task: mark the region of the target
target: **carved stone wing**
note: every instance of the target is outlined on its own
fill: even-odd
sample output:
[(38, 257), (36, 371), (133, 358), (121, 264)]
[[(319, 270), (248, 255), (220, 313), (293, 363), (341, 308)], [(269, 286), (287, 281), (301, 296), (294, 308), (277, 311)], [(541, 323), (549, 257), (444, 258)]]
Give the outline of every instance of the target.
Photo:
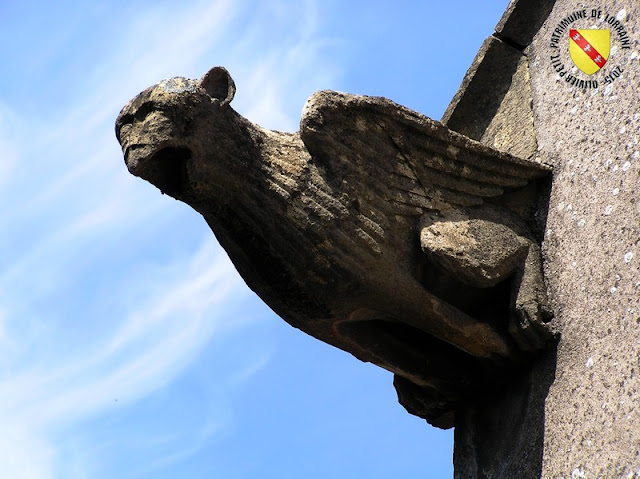
[(481, 204), (485, 198), (500, 196), (507, 189), (515, 189), (526, 185), (530, 179), (545, 176), (551, 170), (548, 166), (497, 151), (450, 130), (440, 123), (384, 98), (353, 95), (330, 91), (322, 91), (313, 95), (306, 104), (301, 120), (300, 135), (316, 163), (327, 169), (330, 177), (340, 179), (352, 174), (364, 175), (372, 193), (379, 193), (393, 209), (392, 214), (419, 215), (426, 209), (441, 209), (446, 205), (472, 206)]

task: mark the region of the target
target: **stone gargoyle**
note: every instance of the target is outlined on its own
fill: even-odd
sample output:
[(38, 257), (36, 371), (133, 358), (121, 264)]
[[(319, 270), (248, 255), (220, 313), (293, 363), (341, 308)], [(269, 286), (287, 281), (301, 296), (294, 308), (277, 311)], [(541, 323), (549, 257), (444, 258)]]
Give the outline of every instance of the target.
[(447, 129), (441, 124), (386, 99), (325, 91), (314, 94), (305, 105), (298, 134), (270, 131), (248, 121), (230, 107), (236, 86), (225, 68), (215, 66), (200, 81), (174, 77), (144, 91), (126, 105), (117, 119), (116, 131), (129, 171), (201, 213), (249, 287), (288, 323), (321, 340), (393, 372), (400, 401), (410, 412), (441, 428), (453, 427), (456, 407), (489, 377), (498, 375), (550, 341), (548, 322), (551, 318), (542, 272), (540, 248), (530, 226), (536, 201), (530, 186), (550, 172), (549, 166), (499, 152)]

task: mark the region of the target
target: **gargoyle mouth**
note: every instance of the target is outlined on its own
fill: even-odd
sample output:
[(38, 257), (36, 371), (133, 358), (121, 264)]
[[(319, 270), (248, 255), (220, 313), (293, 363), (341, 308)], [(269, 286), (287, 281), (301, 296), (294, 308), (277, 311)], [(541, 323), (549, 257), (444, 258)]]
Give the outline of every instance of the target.
[[(188, 185), (187, 162), (191, 158), (192, 154), (188, 148), (182, 147), (169, 147), (162, 148), (148, 157), (137, 161), (135, 165), (128, 161), (128, 165), (130, 170), (133, 174), (146, 180), (165, 193), (177, 199), (182, 197)], [(146, 148), (152, 148), (146, 145), (133, 145), (125, 150), (125, 158), (128, 158), (128, 153), (140, 152)]]

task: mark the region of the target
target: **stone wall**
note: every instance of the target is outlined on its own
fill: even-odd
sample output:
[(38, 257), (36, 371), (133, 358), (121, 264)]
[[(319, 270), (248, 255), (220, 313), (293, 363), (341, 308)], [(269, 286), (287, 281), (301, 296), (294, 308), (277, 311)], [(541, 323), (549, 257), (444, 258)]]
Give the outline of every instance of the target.
[[(563, 0), (539, 2), (521, 0), (510, 4), (494, 35), (487, 40), (443, 119), (448, 126), (489, 144), (550, 163), (555, 167), (547, 214), (539, 226), (544, 232), (545, 274), (556, 316), (554, 322), (562, 337), (556, 349), (542, 356), (518, 383), (464, 412), (456, 425), (455, 454), (456, 477), (583, 478), (640, 477), (640, 202), (638, 190), (640, 183), (640, 59), (640, 3), (630, 0), (616, 0), (603, 3)], [(604, 68), (588, 77), (570, 60), (568, 29), (610, 29), (612, 51)]]

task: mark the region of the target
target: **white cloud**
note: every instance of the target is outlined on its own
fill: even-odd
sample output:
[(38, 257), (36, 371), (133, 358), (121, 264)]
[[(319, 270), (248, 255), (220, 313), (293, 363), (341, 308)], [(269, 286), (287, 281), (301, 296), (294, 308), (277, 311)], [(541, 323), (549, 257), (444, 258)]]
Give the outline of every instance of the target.
[[(275, 3), (276, 28), (287, 32), (290, 41), (259, 49), (270, 33), (251, 4), (221, 0), (180, 5), (178, 11), (165, 3), (121, 14), (112, 54), (103, 58), (87, 73), (93, 83), (49, 124), (40, 118), (19, 118), (0, 104), (0, 197), (6, 207), (0, 213), (0, 228), (6, 233), (0, 241), (0, 399), (0, 460), (2, 477), (43, 479), (54, 476), (60, 453), (54, 438), (57, 430), (108, 410), (115, 398), (123, 405), (132, 404), (173, 380), (193, 361), (214, 336), (247, 327), (252, 320), (239, 312), (249, 292), (212, 236), (204, 227), (199, 249), (167, 252), (166, 256), (138, 264), (135, 274), (108, 285), (99, 278), (111, 268), (107, 252), (120, 248), (140, 248), (140, 254), (153, 243), (152, 238), (133, 238), (141, 229), (165, 231), (178, 225), (186, 209), (126, 173), (113, 133), (113, 122), (120, 107), (136, 92), (170, 75), (200, 76), (209, 66), (230, 61), (240, 88), (236, 106), (251, 119), (268, 127), (295, 129), (303, 99), (336, 71), (321, 57), (326, 44), (316, 37), (314, 3), (306, 2), (295, 16), (283, 4)], [(266, 363), (268, 356), (259, 354), (248, 363), (238, 366), (227, 386), (232, 388), (254, 376)], [(212, 419), (195, 439), (166, 460), (176, 460), (195, 451), (221, 424)], [(91, 314), (73, 308), (75, 301), (93, 303)], [(73, 336), (76, 329), (83, 331), (80, 339)], [(301, 100), (295, 108), (291, 107), (294, 97)]]
[[(177, 375), (196, 357), (212, 336), (226, 329), (246, 327), (247, 321), (229, 322), (229, 315), (247, 295), (247, 290), (242, 286), (229, 261), (212, 239), (206, 242), (194, 257), (185, 274), (184, 265), (180, 261), (166, 267), (164, 272), (148, 282), (139, 292), (145, 295), (137, 311), (133, 311), (121, 324), (120, 330), (110, 338), (106, 338), (92, 354), (58, 351), (59, 357), (48, 358), (47, 367), (26, 365), (19, 366), (0, 382), (0, 421), (3, 425), (4, 444), (0, 444), (0, 461), (3, 465), (3, 475), (13, 463), (17, 474), (3, 477), (49, 477), (55, 449), (51, 441), (56, 429), (108, 409), (115, 400), (125, 406), (163, 386)], [(80, 321), (91, 318), (75, 318)]]
[(3, 423), (3, 433), (0, 437), (0, 462), (2, 466), (1, 477), (5, 478), (28, 479), (47, 479), (52, 477), (51, 472), (53, 468), (54, 447), (43, 438), (39, 432), (30, 431), (24, 424), (9, 421)]

